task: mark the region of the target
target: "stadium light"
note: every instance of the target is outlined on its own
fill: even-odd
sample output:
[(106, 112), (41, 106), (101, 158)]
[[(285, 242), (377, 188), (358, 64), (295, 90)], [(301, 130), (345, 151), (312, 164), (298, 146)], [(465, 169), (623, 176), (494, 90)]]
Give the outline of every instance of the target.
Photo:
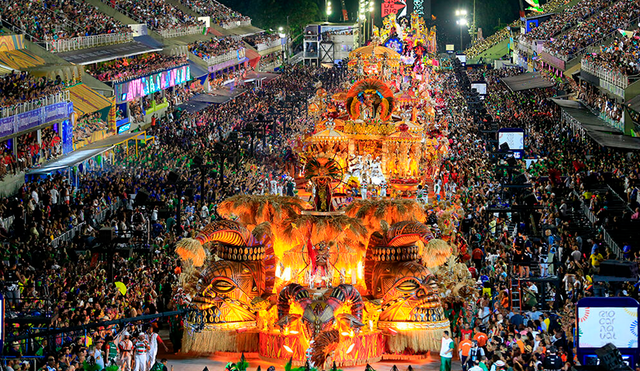
[(462, 29), (468, 25), (468, 21), (466, 17), (468, 12), (464, 9), (458, 9), (455, 11), (455, 15), (459, 18), (456, 20), (456, 24), (460, 26), (460, 49), (462, 52), (463, 46), (463, 34)]
[(374, 1), (370, 1), (369, 6), (369, 12), (372, 13), (374, 12), (374, 5), (375, 5)]

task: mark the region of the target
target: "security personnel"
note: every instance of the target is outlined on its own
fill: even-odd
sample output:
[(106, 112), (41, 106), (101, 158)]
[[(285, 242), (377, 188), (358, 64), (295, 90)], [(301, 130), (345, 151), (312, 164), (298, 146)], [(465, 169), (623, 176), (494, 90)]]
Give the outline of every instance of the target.
[(547, 357), (545, 357), (544, 363), (544, 367), (545, 371), (558, 371), (562, 369), (563, 363), (562, 359), (557, 354), (557, 349), (553, 346), (551, 346), (548, 351)]

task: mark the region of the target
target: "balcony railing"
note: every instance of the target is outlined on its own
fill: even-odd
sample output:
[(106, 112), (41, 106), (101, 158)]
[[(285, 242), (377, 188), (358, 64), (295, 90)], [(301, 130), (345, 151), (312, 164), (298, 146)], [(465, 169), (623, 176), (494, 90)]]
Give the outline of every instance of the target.
[(222, 21), (221, 23), (221, 27), (225, 29), (231, 29), (240, 27), (251, 26), (251, 20), (244, 20), (242, 21)]
[(272, 48), (277, 47), (282, 45), (281, 39), (277, 39), (272, 41), (258, 44), (256, 44), (256, 47), (257, 51), (262, 51), (267, 50)]
[(57, 93), (37, 99), (25, 102), (22, 102), (9, 107), (0, 107), (0, 118), (4, 118), (13, 116), (19, 114), (34, 110), (38, 108), (54, 104), (65, 102), (70, 100), (70, 95), (68, 90), (64, 90), (61, 92)]
[(96, 35), (75, 37), (76, 38), (52, 40), (45, 41), (45, 46), (48, 52), (59, 53), (108, 45), (124, 43), (133, 41), (133, 34), (129, 32), (130, 33), (116, 33)]
[(238, 60), (239, 51), (241, 55), (244, 55), (245, 48), (242, 48), (239, 50), (231, 50), (221, 55), (213, 57), (208, 57), (210, 58), (204, 57), (203, 59), (207, 64), (209, 66), (213, 66), (221, 64), (230, 61), (234, 59)]
[(167, 38), (172, 38), (201, 33), (203, 33), (204, 25), (202, 26), (197, 26), (183, 27), (175, 29), (170, 29), (159, 31), (158, 32), (162, 37)]
[(602, 81), (604, 81), (614, 85), (622, 89), (626, 89), (630, 83), (629, 81), (629, 77), (617, 71), (613, 71), (607, 68), (605, 68), (596, 64), (591, 61), (582, 58), (581, 65), (581, 69), (593, 75), (598, 77)]

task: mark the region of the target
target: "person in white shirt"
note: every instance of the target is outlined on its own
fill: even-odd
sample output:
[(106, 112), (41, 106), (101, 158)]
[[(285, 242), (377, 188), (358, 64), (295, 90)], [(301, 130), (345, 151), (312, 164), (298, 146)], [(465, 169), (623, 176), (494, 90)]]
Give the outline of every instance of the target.
[(59, 193), (56, 188), (52, 188), (50, 191), (51, 200), (51, 204), (54, 205), (58, 205)]
[(440, 371), (451, 371), (451, 361), (453, 356), (454, 342), (450, 336), (449, 331), (444, 331), (443, 334), (441, 345), (440, 355), (441, 361)]
[(149, 350), (147, 353), (148, 366), (147, 367), (148, 371), (155, 363), (158, 350), (158, 343), (162, 344), (165, 351), (166, 352), (169, 350), (158, 334), (154, 332), (151, 326), (147, 329), (146, 335), (149, 346)]
[(209, 210), (207, 206), (205, 205), (203, 205), (201, 209), (201, 216), (204, 220), (205, 219), (209, 216)]
[(105, 362), (103, 354), (101, 349), (103, 345), (104, 341), (100, 338), (95, 344), (94, 348), (88, 353), (88, 355), (93, 357), (95, 361), (96, 365), (100, 366), (100, 370), (104, 369), (105, 367)]

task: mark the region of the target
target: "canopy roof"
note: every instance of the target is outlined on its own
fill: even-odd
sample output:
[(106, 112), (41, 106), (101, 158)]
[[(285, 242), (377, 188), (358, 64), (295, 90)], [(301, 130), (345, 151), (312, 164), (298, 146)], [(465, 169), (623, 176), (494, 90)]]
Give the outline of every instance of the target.
[(369, 46), (364, 46), (356, 49), (349, 53), (349, 59), (356, 59), (359, 52), (363, 56), (371, 56), (372, 54), (378, 57), (383, 57), (386, 52), (388, 59), (397, 60), (401, 59), (401, 55), (394, 50), (390, 48), (378, 45), (367, 45)]

